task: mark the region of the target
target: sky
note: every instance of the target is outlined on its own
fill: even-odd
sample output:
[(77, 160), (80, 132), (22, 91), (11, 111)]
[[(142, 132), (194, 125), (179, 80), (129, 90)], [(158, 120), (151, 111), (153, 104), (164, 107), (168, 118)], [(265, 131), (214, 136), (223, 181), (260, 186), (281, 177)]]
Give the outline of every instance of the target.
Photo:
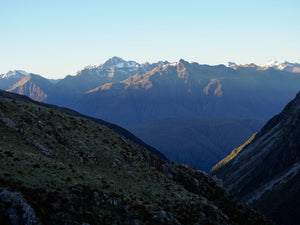
[(0, 74), (13, 70), (23, 70), (41, 75), (48, 78), (62, 78), (69, 74), (73, 75), (87, 65), (99, 65), (115, 55), (126, 60), (133, 60), (140, 63), (164, 60), (175, 62), (181, 59), (202, 64), (217, 65), (232, 61), (238, 64), (254, 63), (260, 65), (272, 60), (295, 62), (300, 63), (300, 0), (294, 0), (225, 0), (172, 0), (138, 0), (115, 0), (109, 1), (79, 0), (0, 0)]

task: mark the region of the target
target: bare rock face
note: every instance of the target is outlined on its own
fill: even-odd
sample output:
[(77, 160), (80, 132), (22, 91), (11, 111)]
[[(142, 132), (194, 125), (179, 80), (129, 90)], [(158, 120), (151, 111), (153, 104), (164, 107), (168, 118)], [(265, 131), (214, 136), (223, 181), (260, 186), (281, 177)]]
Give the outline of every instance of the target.
[(53, 156), (57, 155), (54, 151), (48, 148), (40, 143), (36, 140), (33, 140), (32, 144), (37, 148), (40, 150), (41, 150), (41, 152), (47, 156)]
[(0, 189), (0, 218), (1, 224), (8, 224), (17, 225), (21, 224), (30, 225), (40, 225), (41, 223), (39, 219), (36, 215), (34, 210), (29, 206), (19, 194), (11, 192), (5, 189)]

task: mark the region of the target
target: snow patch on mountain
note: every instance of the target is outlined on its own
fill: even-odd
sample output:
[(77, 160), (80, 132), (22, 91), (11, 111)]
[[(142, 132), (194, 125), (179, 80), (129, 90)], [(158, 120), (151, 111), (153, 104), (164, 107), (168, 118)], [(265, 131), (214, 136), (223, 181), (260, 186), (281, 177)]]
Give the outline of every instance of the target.
[(294, 72), (300, 72), (300, 64), (296, 63), (292, 63), (285, 61), (279, 62), (275, 60), (272, 60), (268, 62), (265, 64), (261, 66), (264, 67), (268, 67), (283, 71)]
[(278, 66), (280, 63), (278, 61), (274, 60), (271, 60), (269, 61), (263, 65), (261, 66), (264, 67), (269, 67)]
[(21, 70), (13, 70), (15, 71), (10, 71), (4, 74), (0, 74), (0, 77), (4, 79), (7, 79), (11, 77), (23, 77), (29, 74), (28, 72)]
[(158, 66), (162, 66), (170, 64), (168, 61), (160, 61), (156, 63), (151, 64), (147, 62), (140, 64), (134, 61), (126, 61), (119, 57), (113, 57), (109, 59), (104, 63), (99, 65), (91, 65), (87, 66), (82, 70), (77, 72), (77, 75), (81, 74), (81, 72), (85, 70), (89, 70), (89, 71), (97, 74), (100, 76), (104, 76), (104, 77), (111, 73), (113, 73), (117, 71), (125, 75), (134, 75), (134, 74), (139, 72), (143, 73), (151, 70)]
[(228, 62), (224, 65), (227, 67), (232, 67), (238, 65), (236, 63), (232, 62)]
[(167, 65), (173, 66), (177, 66), (178, 62), (172, 62), (174, 63), (170, 63)]
[(85, 67), (84, 66), (83, 70), (92, 70), (98, 67), (95, 65), (89, 65)]

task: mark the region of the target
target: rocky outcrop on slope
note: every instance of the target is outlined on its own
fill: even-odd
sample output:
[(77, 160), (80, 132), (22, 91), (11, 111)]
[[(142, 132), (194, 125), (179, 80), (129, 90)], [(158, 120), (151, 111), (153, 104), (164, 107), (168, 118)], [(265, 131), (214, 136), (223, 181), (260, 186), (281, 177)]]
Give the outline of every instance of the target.
[(17, 225), (21, 224), (32, 225), (41, 225), (39, 218), (36, 215), (34, 210), (25, 202), (23, 198), (20, 194), (14, 193), (2, 188), (0, 188), (0, 218), (1, 224), (6, 224)]

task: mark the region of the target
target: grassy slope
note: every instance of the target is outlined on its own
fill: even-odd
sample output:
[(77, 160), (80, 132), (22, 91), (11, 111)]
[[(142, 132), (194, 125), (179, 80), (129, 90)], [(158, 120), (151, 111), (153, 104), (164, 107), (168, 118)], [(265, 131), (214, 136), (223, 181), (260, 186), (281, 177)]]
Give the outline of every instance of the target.
[(243, 144), (237, 148), (236, 148), (227, 156), (219, 162), (214, 166), (213, 167), (211, 170), (212, 173), (216, 171), (227, 164), (228, 163), (237, 156), (237, 154), (241, 152), (245, 147), (246, 146), (252, 142), (255, 137), (256, 133), (254, 134)]
[(191, 167), (166, 162), (151, 154), (144, 148), (121, 136), (107, 127), (84, 118), (68, 115), (57, 110), (0, 97), (0, 186), (22, 194), (27, 202), (32, 206), (44, 224), (81, 224), (85, 222), (92, 224), (237, 224), (265, 224), (264, 218), (236, 199), (229, 195), (216, 185), (215, 181)]

